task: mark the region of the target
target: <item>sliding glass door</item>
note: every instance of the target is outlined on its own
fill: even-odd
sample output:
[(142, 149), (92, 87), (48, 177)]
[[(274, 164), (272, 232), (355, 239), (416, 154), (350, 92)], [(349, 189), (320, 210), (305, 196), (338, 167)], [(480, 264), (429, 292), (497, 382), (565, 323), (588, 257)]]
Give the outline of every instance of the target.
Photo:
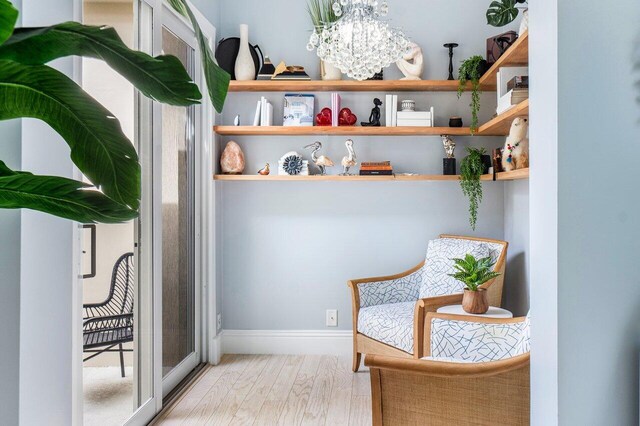
[[(162, 190), (162, 306), (163, 310), (162, 327), (163, 343), (162, 358), (163, 388), (166, 393), (184, 378), (200, 361), (198, 349), (196, 320), (197, 312), (197, 299), (194, 256), (195, 248), (195, 167), (196, 107), (180, 107), (162, 105)], [(183, 23), (170, 14), (162, 24), (162, 49), (164, 54), (173, 55), (179, 59), (194, 79), (196, 70), (196, 48), (185, 39), (193, 40)]]

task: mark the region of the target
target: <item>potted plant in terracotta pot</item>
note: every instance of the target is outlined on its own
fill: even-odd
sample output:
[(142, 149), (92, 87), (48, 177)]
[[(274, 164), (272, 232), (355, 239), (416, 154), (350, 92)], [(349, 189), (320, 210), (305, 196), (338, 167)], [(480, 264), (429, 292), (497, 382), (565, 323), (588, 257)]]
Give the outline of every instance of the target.
[(455, 263), (454, 267), (456, 272), (449, 275), (465, 284), (462, 306), (465, 312), (472, 314), (483, 314), (488, 311), (489, 306), (486, 289), (479, 287), (483, 284), (500, 275), (499, 273), (493, 271), (494, 261), (489, 257), (477, 259), (471, 254), (467, 254), (464, 259), (456, 258), (452, 259)]

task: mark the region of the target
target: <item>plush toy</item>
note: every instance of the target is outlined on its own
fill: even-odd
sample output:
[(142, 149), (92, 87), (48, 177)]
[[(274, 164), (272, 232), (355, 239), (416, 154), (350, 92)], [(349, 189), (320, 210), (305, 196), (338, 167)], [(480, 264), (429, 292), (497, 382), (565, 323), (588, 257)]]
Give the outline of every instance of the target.
[(529, 167), (529, 140), (527, 136), (528, 134), (528, 119), (518, 117), (512, 123), (509, 135), (506, 140), (502, 155), (502, 167), (504, 171), (510, 171)]

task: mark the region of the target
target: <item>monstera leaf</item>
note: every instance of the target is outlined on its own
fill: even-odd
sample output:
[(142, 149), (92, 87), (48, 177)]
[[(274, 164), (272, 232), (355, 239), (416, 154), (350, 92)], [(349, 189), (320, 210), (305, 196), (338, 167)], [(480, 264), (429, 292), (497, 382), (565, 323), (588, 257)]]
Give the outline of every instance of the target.
[(18, 17), (18, 12), (8, 0), (0, 0), (0, 44), (6, 41), (11, 35)]
[(222, 111), (227, 94), (230, 80), (230, 75), (225, 71), (219, 67), (214, 58), (213, 53), (209, 47), (208, 41), (201, 30), (196, 18), (185, 0), (168, 0), (168, 3), (179, 13), (190, 20), (196, 34), (197, 39), (202, 58), (202, 64), (211, 101), (218, 113)]
[(138, 212), (113, 201), (102, 193), (98, 191), (90, 189), (90, 185), (70, 179), (52, 176), (37, 176), (30, 173), (13, 171), (6, 166), (4, 162), (0, 161), (0, 205), (4, 208), (27, 208), (55, 215), (64, 218), (84, 223), (100, 222), (105, 223), (118, 223), (137, 218)]
[(122, 132), (119, 121), (108, 111), (86, 93), (75, 83), (63, 74), (47, 66), (30, 66), (11, 61), (0, 60), (0, 120), (27, 117), (43, 120), (61, 135), (71, 148), (71, 159), (88, 178), (109, 197), (117, 202), (137, 210), (139, 205), (140, 191), (140, 168), (137, 154), (132, 144)]
[(62, 57), (77, 55), (104, 60), (110, 66), (128, 80), (146, 96), (167, 104), (179, 106), (186, 106), (198, 103), (202, 96), (196, 84), (194, 84), (179, 59), (173, 56), (159, 56), (154, 58), (142, 52), (131, 50), (125, 45), (112, 27), (87, 26), (74, 22), (67, 22), (49, 27), (39, 28), (24, 28), (16, 29), (13, 34), (0, 48), (0, 59), (10, 60), (30, 65), (41, 65)]
[(516, 7), (516, 3), (522, 3), (525, 1), (507, 0), (497, 0), (491, 2), (490, 6), (486, 13), (487, 23), (495, 27), (502, 27), (514, 21), (520, 11)]

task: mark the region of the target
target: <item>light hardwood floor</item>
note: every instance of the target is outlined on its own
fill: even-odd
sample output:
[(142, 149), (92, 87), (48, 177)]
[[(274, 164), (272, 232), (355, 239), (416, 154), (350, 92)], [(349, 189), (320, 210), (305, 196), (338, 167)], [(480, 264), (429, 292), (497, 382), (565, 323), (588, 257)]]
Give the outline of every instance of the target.
[(252, 355), (225, 355), (218, 366), (209, 366), (180, 398), (156, 421), (154, 425), (305, 425), (371, 425), (371, 401), (369, 371), (365, 366), (357, 373), (351, 373), (351, 358), (330, 356)]

